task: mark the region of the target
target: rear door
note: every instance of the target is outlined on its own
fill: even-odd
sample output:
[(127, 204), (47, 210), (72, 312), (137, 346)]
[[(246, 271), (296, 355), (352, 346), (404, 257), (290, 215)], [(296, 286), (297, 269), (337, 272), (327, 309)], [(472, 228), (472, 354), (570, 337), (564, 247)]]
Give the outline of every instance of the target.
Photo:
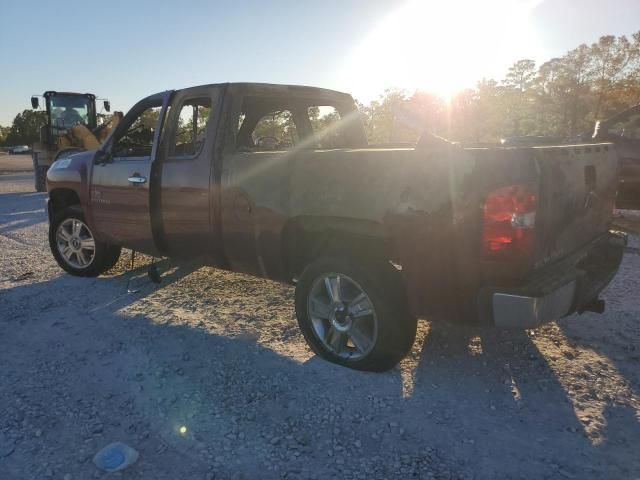
[(97, 158), (105, 161), (92, 166), (90, 197), (92, 226), (100, 237), (112, 243), (147, 253), (156, 253), (151, 215), (151, 195), (154, 189), (153, 166), (156, 157), (165, 115), (172, 92), (165, 92), (147, 98), (135, 105), (127, 114), (105, 146), (104, 154), (99, 153)]

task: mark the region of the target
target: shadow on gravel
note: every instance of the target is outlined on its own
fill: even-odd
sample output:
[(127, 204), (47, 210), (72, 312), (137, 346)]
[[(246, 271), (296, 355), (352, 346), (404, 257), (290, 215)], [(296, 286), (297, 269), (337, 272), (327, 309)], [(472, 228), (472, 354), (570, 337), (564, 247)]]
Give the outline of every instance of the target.
[[(553, 477), (571, 476), (578, 472), (591, 472), (584, 468), (599, 454), (585, 435), (567, 394), (543, 355), (525, 332), (503, 330), (487, 327), (460, 327), (438, 322), (433, 322), (421, 348), (420, 361), (413, 375), (413, 401), (434, 403), (445, 412), (445, 418), (452, 418), (458, 425), (459, 440), (464, 445), (466, 436), (476, 441), (466, 447), (467, 455), (485, 457), (476, 473), (482, 478), (490, 478), (495, 472), (495, 465), (485, 456), (494, 449), (495, 459), (504, 455), (513, 459), (501, 458), (501, 474), (509, 478), (536, 476), (542, 472)], [(484, 433), (480, 446), (472, 431)]]
[[(183, 323), (180, 317), (147, 316), (145, 306), (156, 290), (150, 284), (134, 295), (125, 294), (126, 274), (110, 278), (78, 279), (64, 275), (50, 281), (0, 291), (0, 363), (3, 367), (3, 380), (0, 384), (0, 430), (15, 441), (15, 451), (0, 461), (0, 466), (16, 478), (37, 476), (52, 468), (57, 477), (69, 472), (76, 478), (89, 478), (95, 470), (89, 458), (109, 441), (123, 441), (140, 451), (141, 458), (128, 474), (133, 478), (203, 478), (213, 471), (217, 478), (336, 478), (357, 477), (344, 472), (363, 472), (366, 478), (427, 478), (428, 471), (436, 478), (620, 478), (630, 461), (621, 454), (616, 469), (584, 436), (566, 394), (541, 353), (526, 335), (489, 329), (464, 329), (432, 323), (417, 354), (417, 367), (405, 373), (402, 367), (383, 374), (359, 373), (316, 359), (300, 363), (258, 343), (252, 335), (229, 336), (212, 334), (210, 328), (217, 316), (205, 317), (202, 310), (184, 313), (203, 316), (199, 323)], [(165, 265), (164, 286), (182, 279), (197, 267)], [(257, 320), (256, 335), (269, 326)], [(62, 467), (51, 467), (62, 457)], [(300, 335), (288, 341), (303, 342)], [(143, 274), (145, 266), (133, 273)]]
[[(589, 393), (599, 401), (599, 411), (594, 413), (603, 426), (598, 430), (603, 440), (602, 447), (608, 449), (613, 457), (619, 457), (616, 451), (623, 447), (634, 448), (640, 435), (640, 353), (639, 298), (637, 294), (640, 283), (640, 257), (637, 252), (639, 241), (637, 236), (631, 235), (625, 256), (617, 274), (601, 296), (608, 304), (604, 315), (586, 313), (581, 316), (559, 321), (558, 326), (570, 345), (579, 347), (582, 355), (588, 356), (589, 360), (582, 360), (586, 365), (584, 374), (590, 381)], [(599, 383), (607, 386), (605, 393), (597, 392)], [(640, 471), (640, 461), (637, 462), (636, 471)]]
[[(587, 314), (584, 319), (576, 319), (574, 324), (564, 321), (559, 323), (560, 329), (571, 344), (577, 345), (593, 358), (593, 365), (588, 365), (585, 374), (591, 378), (590, 394), (599, 400), (599, 410), (594, 413), (603, 426), (599, 431), (602, 441), (602, 447), (610, 451), (612, 456), (621, 457), (615, 451), (621, 447), (629, 447), (635, 445), (640, 435), (640, 403), (636, 400), (640, 394), (640, 339), (636, 316), (628, 312), (618, 312), (618, 318), (609, 318), (605, 319), (593, 314)], [(598, 383), (606, 383), (610, 392), (615, 390), (615, 395), (597, 395)], [(614, 329), (606, 324), (613, 321), (623, 324)], [(618, 394), (625, 398), (624, 403), (614, 397)], [(640, 470), (640, 461), (635, 467)], [(600, 373), (594, 376), (594, 370)]]

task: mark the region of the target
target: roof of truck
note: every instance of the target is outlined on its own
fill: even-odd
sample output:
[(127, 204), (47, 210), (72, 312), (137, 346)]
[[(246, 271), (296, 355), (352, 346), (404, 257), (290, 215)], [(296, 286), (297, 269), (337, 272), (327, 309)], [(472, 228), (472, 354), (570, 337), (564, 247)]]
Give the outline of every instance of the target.
[(344, 92), (318, 87), (302, 85), (280, 84), (253, 82), (229, 82), (223, 83), (206, 84), (178, 89), (175, 90), (187, 90), (192, 88), (231, 86), (254, 92), (257, 94), (266, 93), (280, 93), (284, 95), (309, 95), (314, 96), (339, 97), (352, 98), (350, 94)]

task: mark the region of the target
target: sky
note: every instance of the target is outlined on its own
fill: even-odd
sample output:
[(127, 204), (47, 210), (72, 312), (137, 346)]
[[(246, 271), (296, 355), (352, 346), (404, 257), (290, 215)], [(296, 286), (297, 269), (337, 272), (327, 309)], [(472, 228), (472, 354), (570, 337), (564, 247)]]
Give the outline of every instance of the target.
[(446, 96), (483, 78), (503, 78), (509, 66), (521, 58), (531, 58), (540, 63), (584, 43), (594, 43), (602, 34), (629, 35), (640, 30), (640, 0), (348, 0), (192, 1), (168, 2), (140, 0), (97, 2), (67, 0), (54, 9), (50, 1), (20, 0), (0, 0), (0, 125), (9, 125), (16, 114), (30, 107), (30, 96), (49, 90), (90, 92), (110, 100), (113, 109), (127, 111), (136, 101), (155, 92), (201, 84), (234, 81), (250, 81), (312, 85), (347, 91), (363, 102), (371, 101), (389, 87), (428, 90)]

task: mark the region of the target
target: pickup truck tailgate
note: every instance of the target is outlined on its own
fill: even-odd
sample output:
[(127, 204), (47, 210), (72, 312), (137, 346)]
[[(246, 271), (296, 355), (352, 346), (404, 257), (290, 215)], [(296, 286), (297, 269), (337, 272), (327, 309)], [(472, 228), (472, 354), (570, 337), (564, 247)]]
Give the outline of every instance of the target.
[(539, 170), (538, 203), (536, 215), (536, 240), (534, 258), (535, 269), (566, 256), (587, 244), (608, 230), (612, 217), (618, 181), (618, 165), (614, 147), (610, 144), (597, 144), (555, 147), (536, 147), (532, 149), (536, 166)]

